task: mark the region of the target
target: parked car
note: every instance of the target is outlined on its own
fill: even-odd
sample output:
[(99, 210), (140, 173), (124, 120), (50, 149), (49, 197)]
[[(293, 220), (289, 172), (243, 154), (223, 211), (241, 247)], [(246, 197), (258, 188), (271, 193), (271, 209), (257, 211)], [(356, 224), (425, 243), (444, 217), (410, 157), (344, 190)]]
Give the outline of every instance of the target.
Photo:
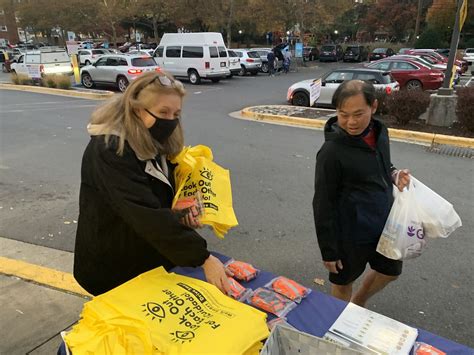
[[(448, 58), (432, 49), (415, 49), (410, 51), (409, 50), (409, 54), (420, 56), (431, 62), (439, 64), (444, 64), (447, 66), (448, 62)], [(467, 70), (467, 62), (461, 60), (455, 59), (454, 63), (457, 67), (457, 71), (461, 74)]]
[(260, 69), (260, 71), (264, 73), (268, 73), (269, 69), (267, 56), (269, 51), (271, 51), (271, 48), (252, 48), (248, 50), (250, 50), (258, 53), (259, 56), (262, 61), (262, 65)]
[(436, 49), (435, 51), (440, 54), (447, 58), (449, 57), (450, 49), (448, 48), (443, 48), (439, 49)]
[(154, 53), (154, 59), (158, 65), (171, 74), (177, 77), (187, 77), (192, 84), (199, 84), (202, 79), (207, 79), (213, 82), (218, 82), (222, 79), (230, 75), (228, 53), (221, 33), (205, 32), (201, 33), (165, 33)]
[(262, 60), (258, 52), (252, 50), (240, 49), (233, 49), (234, 52), (239, 56), (241, 69), (240, 68), (239, 76), (245, 76), (248, 72), (252, 75), (257, 75), (261, 69), (262, 65)]
[(317, 47), (303, 47), (303, 60), (306, 61), (313, 61), (319, 59), (320, 53), (319, 55), (319, 51)]
[(16, 58), (10, 65), (12, 73), (23, 74), (30, 76), (31, 68), (33, 66), (38, 65), (41, 76), (46, 75), (73, 75), (73, 67), (69, 56), (66, 50), (62, 49), (51, 49), (43, 46), (41, 49), (33, 51), (29, 51), (19, 57), (17, 61)]
[(160, 71), (160, 67), (156, 63), (152, 57), (148, 56), (124, 54), (105, 55), (99, 58), (97, 61), (90, 65), (83, 67), (80, 72), (82, 85), (87, 88), (91, 88), (98, 84), (109, 84), (116, 85), (121, 92), (125, 91), (131, 81), (133, 81), (143, 73), (153, 71)]
[[(465, 61), (467, 65), (468, 66), (473, 64), (474, 62), (474, 48), (466, 48), (466, 49), (464, 52), (463, 61)], [(467, 71), (467, 68), (466, 69)]]
[(319, 58), (320, 62), (327, 61), (336, 61), (336, 62), (343, 59), (344, 53), (342, 46), (334, 44), (326, 44), (321, 47)]
[(232, 50), (228, 50), (229, 62), (229, 68), (230, 72), (229, 77), (231, 77), (234, 75), (238, 75), (241, 69), (240, 64), (240, 60), (238, 54)]
[(395, 52), (390, 48), (375, 48), (374, 50), (369, 53), (369, 62), (389, 57), (395, 54)]
[(79, 61), (79, 65), (89, 65), (96, 61), (99, 58), (104, 55), (110, 54), (110, 52), (106, 49), (80, 49), (78, 52)]
[(10, 72), (11, 68), (11, 65), (13, 61), (13, 53), (11, 49), (1, 49), (0, 52), (0, 62), (2, 66), (2, 72), (6, 73)]
[(408, 54), (406, 53), (414, 48), (400, 48), (398, 52), (398, 54)]
[(435, 90), (441, 87), (444, 79), (444, 74), (441, 70), (435, 69), (431, 69), (415, 61), (404, 59), (395, 59), (390, 58), (377, 61), (367, 65), (370, 68), (372, 68), (386, 71), (390, 71), (394, 78), (399, 82), (402, 89), (413, 90)]
[(367, 60), (368, 58), (368, 51), (367, 47), (360, 45), (350, 45), (352, 46), (348, 46), (344, 52), (343, 59), (344, 62), (353, 61), (362, 62)]
[[(318, 106), (327, 106), (332, 107), (332, 98), (338, 86), (346, 80), (356, 79), (371, 82), (377, 90), (383, 90), (389, 95), (394, 91), (399, 90), (399, 84), (388, 71), (365, 68), (349, 68), (345, 69), (336, 69), (325, 74), (321, 79), (321, 93), (315, 104)], [(302, 106), (309, 106), (310, 102), (310, 86), (315, 79), (311, 79), (298, 82), (289, 87), (287, 94), (287, 101), (293, 105)]]

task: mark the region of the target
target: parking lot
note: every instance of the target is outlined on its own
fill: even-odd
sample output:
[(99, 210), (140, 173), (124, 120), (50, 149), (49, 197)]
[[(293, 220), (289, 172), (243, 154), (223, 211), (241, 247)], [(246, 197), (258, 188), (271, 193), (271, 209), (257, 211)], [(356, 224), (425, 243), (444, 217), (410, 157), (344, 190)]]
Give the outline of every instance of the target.
[[(247, 106), (270, 104), (285, 104), (287, 89), (293, 83), (304, 79), (317, 78), (333, 68), (355, 66), (349, 63), (315, 63), (315, 67), (301, 67), (296, 71), (272, 77), (264, 75), (237, 77), (216, 83), (207, 82), (194, 86), (183, 80), (187, 91), (183, 115), (186, 145), (205, 144), (212, 148), (216, 162), (231, 170), (234, 206), (240, 224), (223, 240), (218, 240), (207, 230), (202, 231), (212, 249), (255, 264), (263, 269), (287, 276), (325, 292), (329, 291), (328, 282), (322, 287), (312, 283), (315, 277), (326, 279), (327, 274), (322, 264), (315, 235), (311, 205), (313, 191), (315, 154), (324, 141), (323, 132), (239, 120), (228, 115)], [(81, 156), (89, 138), (85, 129), (92, 111), (101, 102), (2, 90), (1, 122), (2, 126), (2, 190), (0, 194), (2, 226), (0, 232), (2, 236), (60, 250), (73, 251), (77, 216)], [(414, 175), (454, 204), (465, 225), (447, 240), (433, 240), (423, 257), (406, 262), (402, 278), (371, 300), (368, 307), (405, 323), (418, 326), (456, 341), (472, 346), (471, 328), (471, 290), (473, 282), (469, 261), (473, 252), (470, 233), (473, 229), (472, 215), (474, 198), (472, 187), (473, 166), (465, 159), (429, 153), (423, 146), (392, 142), (392, 161), (396, 166), (410, 168)], [(0, 80), (8, 79), (8, 75), (1, 73)]]

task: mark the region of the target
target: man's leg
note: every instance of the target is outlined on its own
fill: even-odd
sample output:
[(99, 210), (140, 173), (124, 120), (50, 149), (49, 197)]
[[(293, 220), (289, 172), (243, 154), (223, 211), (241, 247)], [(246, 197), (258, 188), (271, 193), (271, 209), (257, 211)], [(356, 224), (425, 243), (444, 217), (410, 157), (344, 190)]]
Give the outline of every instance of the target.
[(352, 291), (352, 287), (353, 283), (351, 283), (347, 285), (337, 285), (332, 283), (331, 286), (331, 295), (339, 299), (349, 302), (351, 299)]
[(372, 269), (370, 269), (364, 279), (359, 289), (358, 289), (350, 300), (354, 303), (360, 306), (364, 307), (369, 298), (381, 290), (387, 285), (398, 278), (398, 276), (391, 276), (382, 274)]

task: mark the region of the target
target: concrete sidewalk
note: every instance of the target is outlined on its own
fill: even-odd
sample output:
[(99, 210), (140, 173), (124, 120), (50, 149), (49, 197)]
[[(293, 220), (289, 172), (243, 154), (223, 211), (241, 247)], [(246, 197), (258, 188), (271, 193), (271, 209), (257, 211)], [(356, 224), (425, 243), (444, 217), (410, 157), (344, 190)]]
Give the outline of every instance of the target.
[[(73, 254), (66, 252), (21, 242), (0, 237), (0, 287), (0, 302), (2, 306), (0, 310), (0, 321), (2, 336), (0, 347), (0, 354), (55, 354), (61, 342), (60, 332), (68, 328), (78, 320), (83, 304), (87, 301), (87, 297), (49, 286), (45, 285), (55, 274), (55, 270), (71, 274), (73, 263)], [(41, 284), (14, 276), (6, 275), (6, 262), (14, 266), (19, 274), (26, 275), (27, 263), (32, 264), (31, 270), (41, 275), (31, 275), (33, 280), (37, 276), (43, 279), (45, 284)]]

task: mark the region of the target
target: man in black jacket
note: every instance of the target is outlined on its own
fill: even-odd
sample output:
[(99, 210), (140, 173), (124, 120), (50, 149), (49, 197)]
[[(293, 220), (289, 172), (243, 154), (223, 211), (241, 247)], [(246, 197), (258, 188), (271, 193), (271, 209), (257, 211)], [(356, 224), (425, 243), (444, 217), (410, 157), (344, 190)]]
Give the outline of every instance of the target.
[[(376, 252), (376, 247), (392, 205), (392, 178), (397, 172), (391, 163), (388, 132), (386, 127), (379, 121), (372, 118), (377, 108), (374, 85), (361, 81), (354, 80), (345, 82), (339, 86), (333, 97), (333, 104), (337, 110), (337, 117), (330, 118), (325, 127), (325, 141), (317, 156), (315, 180), (315, 193), (313, 203), (315, 223), (318, 241), (324, 263), (330, 274), (329, 278), (332, 285), (332, 293), (335, 297), (364, 306), (369, 297), (382, 289), (401, 274), (402, 262), (389, 259)], [(353, 294), (351, 285), (365, 270), (368, 262), (371, 268), (358, 291)], [(409, 182), (409, 172), (403, 169), (399, 174), (398, 188), (402, 190)]]

